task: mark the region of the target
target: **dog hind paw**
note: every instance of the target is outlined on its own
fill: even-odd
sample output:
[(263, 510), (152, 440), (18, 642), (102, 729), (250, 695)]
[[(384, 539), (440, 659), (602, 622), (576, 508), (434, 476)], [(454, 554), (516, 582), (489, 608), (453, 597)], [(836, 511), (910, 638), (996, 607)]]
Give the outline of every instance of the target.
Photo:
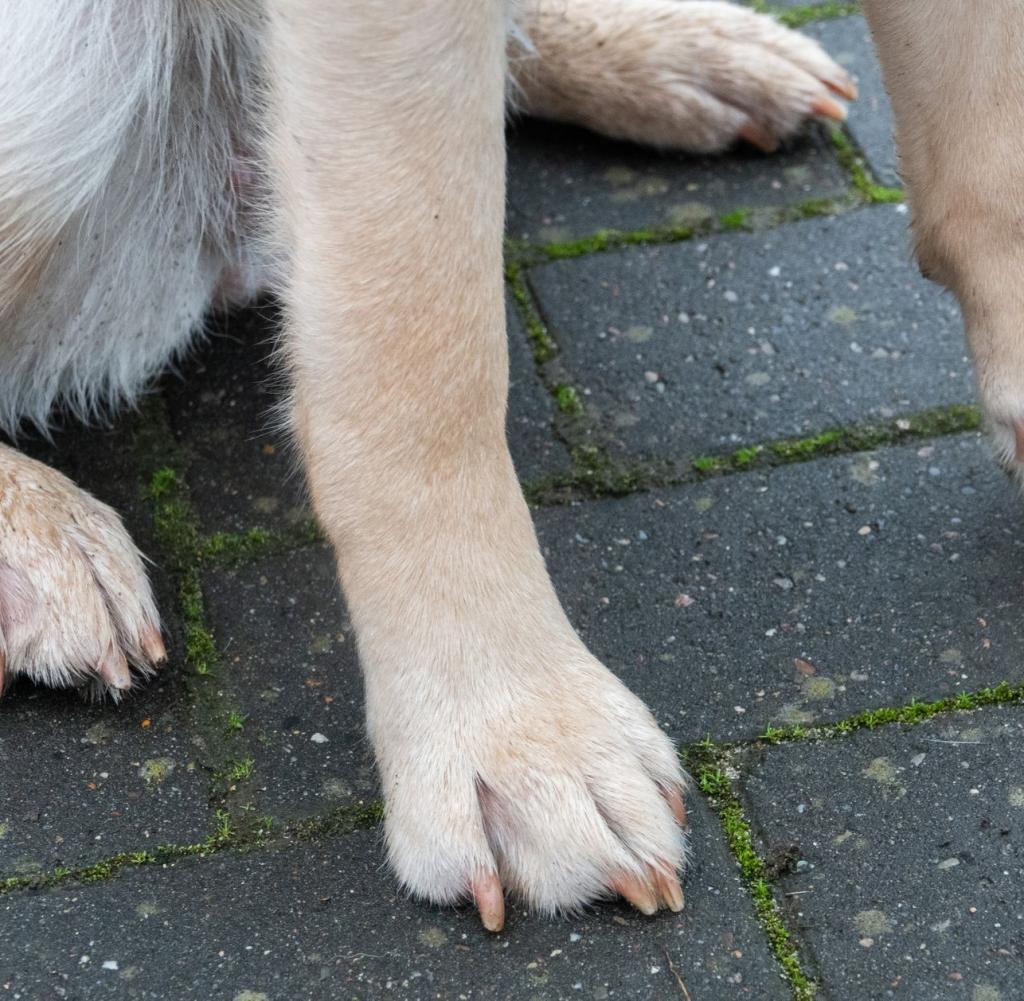
[(20, 675), (49, 686), (86, 689), (94, 696), (111, 695), (116, 701), (136, 678), (149, 675), (166, 656), (157, 612), (141, 556), (116, 513), (56, 471), (5, 446), (0, 446), (0, 688)]

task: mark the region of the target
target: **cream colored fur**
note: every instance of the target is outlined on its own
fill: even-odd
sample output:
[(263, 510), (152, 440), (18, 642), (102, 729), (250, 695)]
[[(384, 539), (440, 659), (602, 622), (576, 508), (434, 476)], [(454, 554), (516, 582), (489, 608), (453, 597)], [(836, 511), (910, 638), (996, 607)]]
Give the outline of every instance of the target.
[(1024, 7), (1012, 0), (980, 0), (971, 4), (969, 16), (954, 0), (870, 0), (866, 6), (894, 108), (901, 173), (908, 192), (916, 253), (924, 273), (956, 293), (963, 312), (981, 400), (999, 456), (1024, 483), (1024, 239), (1024, 184), (1021, 177), (1024, 154)]
[[(189, 338), (218, 287), (254, 285), (260, 260), (275, 258), (287, 316), (283, 346), (293, 384), (291, 411), (318, 517), (334, 544), (365, 672), (368, 723), (384, 788), (389, 857), (404, 886), (436, 902), (474, 896), (487, 927), (501, 927), (503, 888), (543, 911), (570, 910), (604, 894), (621, 893), (645, 911), (681, 906), (683, 778), (673, 747), (644, 706), (589, 654), (565, 617), (547, 574), (504, 439), (507, 370), (502, 285), (507, 9), (492, 0), (233, 0), (120, 0), (8, 0), (0, 9), (0, 31), (13, 49), (0, 78), (0, 420), (44, 422), (56, 398), (91, 414), (103, 397), (129, 397)], [(720, 149), (741, 135), (769, 147), (813, 114), (842, 115), (828, 92), (851, 92), (846, 76), (812, 43), (729, 4), (644, 0), (525, 0), (512, 50), (513, 95), (524, 108), (622, 136), (690, 150)], [(0, 649), (9, 675), (123, 688), (129, 660), (142, 669), (159, 656), (155, 614), (137, 555), (117, 519), (65, 480), (7, 449), (0, 449)]]

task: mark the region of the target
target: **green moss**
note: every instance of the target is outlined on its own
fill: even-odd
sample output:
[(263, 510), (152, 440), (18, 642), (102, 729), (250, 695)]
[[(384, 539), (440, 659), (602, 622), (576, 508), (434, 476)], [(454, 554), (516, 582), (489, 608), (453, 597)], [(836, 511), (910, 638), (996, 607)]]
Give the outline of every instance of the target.
[(786, 439), (743, 448), (721, 456), (701, 455), (691, 462), (691, 467), (703, 477), (753, 468), (766, 468), (796, 462), (806, 461), (828, 455), (855, 453), (897, 444), (904, 441), (977, 431), (982, 425), (981, 411), (974, 405), (952, 405), (919, 412), (884, 422), (828, 429), (815, 435), (797, 439)]
[(865, 711), (835, 723), (812, 727), (793, 727), (769, 728), (761, 739), (772, 744), (810, 740), (825, 740), (846, 736), (858, 730), (888, 725), (916, 725), (941, 714), (978, 709), (991, 705), (1024, 703), (1024, 685), (1013, 686), (1005, 681), (998, 685), (970, 692), (965, 692), (928, 702), (913, 701), (905, 706), (879, 708)]
[(839, 18), (859, 13), (861, 9), (859, 2), (842, 2), (842, 0), (828, 0), (822, 3), (815, 3), (779, 9), (773, 9), (770, 3), (759, 5), (759, 9), (773, 14), (780, 23), (792, 28), (798, 28), (815, 21)]
[(283, 553), (302, 546), (311, 545), (324, 540), (318, 527), (313, 519), (304, 519), (285, 530), (273, 531), (260, 527), (255, 527), (241, 533), (219, 532), (201, 539), (197, 543), (196, 557), (201, 560), (218, 562), (222, 564), (256, 559), (277, 553)]
[(817, 986), (803, 971), (793, 939), (783, 920), (764, 861), (757, 852), (750, 827), (723, 766), (723, 756), (712, 751), (705, 745), (695, 749), (689, 764), (698, 786), (717, 815), (730, 850), (738, 865), (744, 885), (751, 898), (757, 918), (785, 977), (789, 981), (796, 1001), (811, 1001), (817, 993)]
[(547, 260), (554, 261), (567, 259), (629, 246), (683, 241), (691, 238), (698, 230), (690, 226), (664, 226), (643, 228), (632, 231), (624, 231), (605, 229), (573, 241), (546, 244), (539, 248), (541, 253)]
[(150, 850), (140, 850), (124, 852), (92, 864), (76, 868), (58, 867), (46, 873), (9, 877), (0, 881), (0, 893), (13, 892), (19, 890), (39, 890), (70, 882), (89, 884), (105, 881), (118, 876), (124, 869), (150, 865), (167, 865), (183, 859), (209, 856), (231, 846), (229, 841), (221, 838), (216, 833), (203, 842), (183, 845), (162, 845)]
[(787, 461), (792, 461), (813, 456), (822, 452), (841, 441), (842, 435), (840, 431), (833, 429), (806, 438), (786, 440), (772, 443), (769, 447), (776, 456)]
[(166, 780), (174, 769), (175, 765), (171, 759), (163, 757), (146, 760), (139, 769), (139, 775), (148, 786), (159, 786)]
[(559, 409), (562, 413), (573, 416), (581, 415), (584, 410), (583, 404), (577, 391), (573, 386), (566, 384), (559, 384), (554, 387), (553, 394)]
[(754, 446), (737, 449), (731, 457), (731, 463), (735, 468), (740, 469), (746, 468), (754, 463), (763, 450), (761, 446)]
[(741, 230), (749, 227), (750, 223), (750, 212), (745, 209), (737, 209), (719, 216), (719, 224), (722, 230), (729, 231)]
[(247, 758), (242, 760), (232, 762), (227, 771), (227, 777), (230, 782), (238, 782), (243, 781), (251, 777), (254, 771), (255, 761), (251, 758)]
[(728, 460), (724, 458), (704, 455), (692, 460), (692, 465), (694, 469), (703, 474), (710, 474), (721, 470), (728, 466)]
[(822, 198), (814, 198), (795, 204), (790, 210), (795, 219), (807, 219), (833, 215), (845, 208), (843, 204), (832, 199)]
[(982, 426), (981, 411), (974, 405), (954, 405), (928, 410), (883, 422), (829, 429), (805, 438), (787, 439), (744, 447), (723, 455), (701, 455), (691, 460), (683, 470), (667, 462), (622, 466), (613, 461), (601, 447), (591, 443), (575, 446), (571, 451), (573, 465), (571, 473), (552, 475), (524, 484), (524, 492), (531, 505), (563, 504), (582, 497), (620, 496), (642, 490), (678, 485), (714, 476), (755, 469), (766, 469), (828, 456), (868, 451), (904, 442), (976, 431)]
[(227, 713), (226, 720), (226, 727), (229, 732), (242, 730), (246, 721), (248, 716), (236, 710), (231, 710)]
[(868, 185), (867, 194), (870, 201), (879, 204), (887, 204), (900, 203), (904, 201), (904, 193), (902, 189), (884, 186), (878, 184), (872, 183)]
[(547, 330), (534, 308), (531, 297), (527, 289), (521, 266), (514, 261), (507, 264), (505, 269), (506, 281), (529, 339), (535, 361), (540, 365), (548, 361), (556, 355), (556, 347)]
[(867, 170), (863, 160), (845, 131), (837, 126), (831, 129), (831, 139), (838, 160), (849, 176), (852, 184), (862, 198), (870, 203), (888, 204), (903, 201), (903, 192), (899, 189), (885, 187), (874, 182)]
[(351, 833), (355, 831), (371, 829), (380, 825), (384, 816), (383, 804), (377, 800), (373, 802), (342, 806), (317, 816), (290, 823), (285, 830), (286, 836), (296, 840), (310, 840)]
[(261, 528), (253, 528), (242, 534), (219, 532), (204, 539), (200, 549), (201, 556), (206, 559), (228, 556), (235, 559), (240, 555), (249, 555), (253, 550), (260, 549), (266, 546), (269, 540), (269, 533)]

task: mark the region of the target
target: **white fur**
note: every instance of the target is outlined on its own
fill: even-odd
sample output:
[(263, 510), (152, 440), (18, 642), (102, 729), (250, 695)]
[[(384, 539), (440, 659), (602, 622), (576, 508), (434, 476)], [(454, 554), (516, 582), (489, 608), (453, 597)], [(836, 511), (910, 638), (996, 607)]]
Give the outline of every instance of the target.
[(0, 6), (0, 34), (6, 40), (0, 67), (0, 363), (0, 427), (13, 432), (24, 418), (44, 427), (58, 397), (84, 418), (132, 397), (180, 350), (200, 323), (225, 268), (247, 269), (237, 200), (231, 190), (233, 160), (255, 145), (250, 120), (259, 36), (259, 6), (247, 0), (211, 4), (208, 0), (8, 0)]

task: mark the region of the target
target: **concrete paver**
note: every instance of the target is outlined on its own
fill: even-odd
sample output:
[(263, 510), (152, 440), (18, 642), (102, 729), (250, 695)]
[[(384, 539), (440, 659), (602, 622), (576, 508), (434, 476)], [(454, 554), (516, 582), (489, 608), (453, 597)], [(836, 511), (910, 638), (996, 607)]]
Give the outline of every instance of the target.
[(780, 888), (786, 911), (835, 1001), (888, 998), (928, 1001), (938, 998), (1007, 1001), (1020, 995), (1021, 934), (1024, 930), (1024, 858), (1020, 838), (1024, 791), (1024, 721), (1019, 708), (992, 707), (972, 713), (938, 717), (922, 725), (861, 732), (843, 740), (773, 747), (759, 756), (744, 781), (744, 793), (765, 854), (783, 864)]

